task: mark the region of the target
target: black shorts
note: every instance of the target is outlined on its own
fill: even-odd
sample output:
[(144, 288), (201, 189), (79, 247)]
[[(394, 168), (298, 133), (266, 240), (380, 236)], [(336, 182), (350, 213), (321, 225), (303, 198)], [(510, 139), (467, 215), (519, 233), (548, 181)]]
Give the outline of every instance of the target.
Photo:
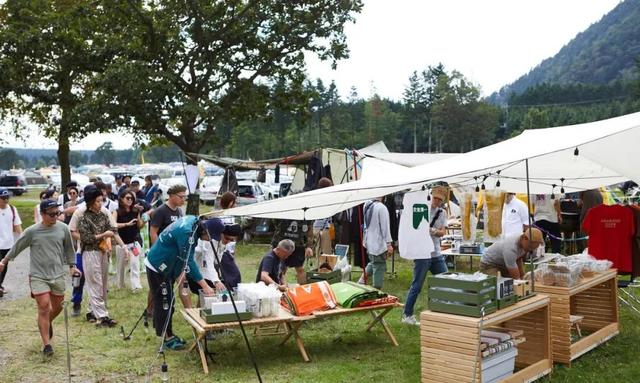
[(300, 246), (302, 247), (296, 247), (294, 251), (285, 261), (286, 266), (289, 267), (301, 267), (304, 265), (305, 257), (305, 247)]
[[(187, 279), (189, 286), (190, 289), (193, 294), (199, 294), (199, 290), (201, 289), (201, 286), (195, 281), (188, 276), (187, 275)], [(212, 288), (214, 287), (214, 283), (210, 280), (204, 279), (207, 284)]]

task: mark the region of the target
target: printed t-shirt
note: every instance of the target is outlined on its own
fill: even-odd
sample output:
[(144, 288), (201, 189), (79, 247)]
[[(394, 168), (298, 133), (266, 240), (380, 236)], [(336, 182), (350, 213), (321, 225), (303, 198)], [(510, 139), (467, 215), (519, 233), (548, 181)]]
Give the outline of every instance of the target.
[(182, 213), (180, 209), (176, 208), (175, 210), (171, 209), (168, 205), (164, 204), (157, 209), (154, 213), (150, 223), (151, 227), (152, 226), (158, 227), (158, 235), (160, 235), (164, 230), (167, 227), (177, 220), (182, 217)]
[(403, 200), (403, 210), (400, 219), (398, 239), (399, 253), (402, 258), (409, 259), (424, 259), (431, 258), (431, 254), (434, 250), (434, 244), (429, 232), (430, 227), (429, 204), (427, 191), (415, 191), (417, 192), (405, 193)]
[(271, 251), (263, 257), (261, 261), (259, 266), (258, 271), (256, 278), (256, 283), (261, 281), (261, 274), (263, 271), (267, 272), (272, 280), (280, 285), (282, 282), (282, 274), (286, 267), (284, 263), (281, 259), (277, 257), (273, 251)]
[(528, 209), (526, 204), (515, 197), (514, 197), (510, 203), (505, 203), (503, 207), (502, 218), (502, 232), (503, 238), (513, 234), (522, 234), (523, 230), (523, 225), (528, 225)]
[(632, 237), (635, 232), (633, 212), (630, 210), (620, 205), (606, 206), (608, 205), (599, 205), (588, 210), (582, 224), (583, 230), (589, 235), (588, 244), (588, 253), (599, 259), (607, 259), (613, 262), (613, 266), (622, 272), (632, 272), (631, 253)]

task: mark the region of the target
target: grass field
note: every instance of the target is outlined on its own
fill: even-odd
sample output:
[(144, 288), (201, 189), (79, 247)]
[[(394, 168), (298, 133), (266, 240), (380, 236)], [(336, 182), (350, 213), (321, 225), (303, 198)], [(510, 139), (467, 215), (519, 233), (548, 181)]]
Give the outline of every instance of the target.
[[(386, 317), (401, 346), (393, 347), (380, 328), (376, 328), (370, 333), (363, 332), (369, 317), (361, 315), (334, 318), (306, 324), (300, 331), (312, 363), (304, 363), (293, 340), (280, 347), (278, 339), (249, 337), (257, 359), (264, 382), (418, 382), (420, 378), (419, 328), (401, 325), (399, 309)], [(156, 359), (158, 340), (153, 333), (140, 326), (129, 341), (122, 340), (118, 329), (99, 329), (79, 318), (70, 318), (69, 329), (73, 382), (120, 382), (159, 381), (161, 360)], [(40, 354), (41, 344), (35, 323), (36, 311), (33, 300), (27, 298), (11, 302), (0, 302), (0, 382), (60, 382), (66, 380), (66, 357), (64, 351), (64, 324), (62, 315), (54, 321), (55, 334), (52, 344), (57, 352), (52, 359), (44, 362)], [(544, 382), (635, 382), (640, 375), (640, 317), (632, 315), (628, 309), (621, 308), (621, 334), (581, 358), (569, 369), (556, 365), (552, 376), (540, 380)], [(216, 352), (216, 364), (210, 364), (210, 376), (204, 377), (197, 354), (183, 351), (165, 353), (172, 382), (198, 382), (202, 381), (243, 382), (257, 381), (241, 335), (238, 331), (210, 342), (209, 347)], [(129, 331), (146, 304), (146, 293), (133, 294), (125, 290), (112, 290), (109, 294), (110, 314)], [(253, 279), (261, 256), (268, 250), (267, 245), (238, 245), (237, 257), (245, 282)], [(396, 262), (397, 277), (386, 279), (384, 290), (400, 297), (403, 302), (411, 279), (411, 263), (401, 260)], [(190, 341), (191, 334), (180, 314), (174, 314), (174, 332)], [(426, 307), (426, 293), (420, 296), (416, 311)], [(23, 198), (11, 201), (17, 206), (19, 201)]]

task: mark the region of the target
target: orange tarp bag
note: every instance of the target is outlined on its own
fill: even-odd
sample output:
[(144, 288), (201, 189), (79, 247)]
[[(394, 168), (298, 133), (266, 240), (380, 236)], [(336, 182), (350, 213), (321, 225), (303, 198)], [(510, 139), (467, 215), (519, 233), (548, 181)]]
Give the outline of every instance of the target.
[(327, 281), (321, 281), (300, 286), (290, 289), (284, 294), (282, 303), (286, 307), (294, 314), (299, 316), (311, 314), (315, 311), (323, 311), (335, 308), (337, 305), (335, 296)]

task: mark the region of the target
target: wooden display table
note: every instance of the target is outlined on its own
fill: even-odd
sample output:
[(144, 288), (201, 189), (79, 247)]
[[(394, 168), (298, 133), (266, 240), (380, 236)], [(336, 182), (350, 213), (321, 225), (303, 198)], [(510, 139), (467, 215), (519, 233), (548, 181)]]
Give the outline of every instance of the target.
[[(293, 337), (304, 361), (309, 363), (310, 359), (298, 331), (305, 322), (318, 319), (346, 315), (371, 313), (372, 319), (365, 331), (370, 331), (375, 325), (379, 324), (394, 346), (398, 346), (398, 342), (383, 318), (394, 308), (404, 307), (399, 303), (389, 303), (373, 306), (354, 308), (344, 308), (340, 307), (330, 310), (318, 312), (304, 316), (294, 316), (286, 310), (281, 308), (278, 316), (252, 319), (242, 322), (245, 327), (258, 327), (284, 325), (285, 332), (271, 332), (263, 335), (284, 335), (281, 345), (285, 343), (289, 338)], [(208, 331), (239, 327), (239, 322), (235, 321), (222, 323), (208, 324), (200, 316), (199, 309), (182, 309), (181, 313), (192, 329), (194, 337), (194, 344), (190, 346), (189, 351), (197, 348), (201, 361), (204, 373), (208, 375), (209, 371), (206, 356), (206, 352), (203, 341)]]
[(550, 373), (552, 369), (550, 330), (549, 298), (541, 293), (507, 308), (496, 312), (482, 319), (428, 311), (422, 312), (420, 316), (421, 330), (421, 370), (422, 382), (435, 383), (451, 382), (458, 383), (481, 383), (482, 359), (479, 355), (480, 331), (486, 327), (499, 326), (524, 332), (525, 342), (517, 346), (516, 373), (501, 381), (505, 383), (530, 382)]
[[(235, 321), (231, 322), (218, 323), (208, 324), (200, 315), (200, 309), (196, 308), (184, 309), (180, 312), (191, 327), (194, 337), (194, 343), (189, 347), (188, 352), (197, 348), (201, 361), (204, 373), (208, 374), (209, 371), (206, 356), (206, 351), (203, 342), (207, 332), (217, 330), (239, 327), (239, 322)], [(278, 316), (260, 318), (256, 318), (242, 322), (244, 327), (250, 327), (285, 324), (291, 321), (293, 317), (289, 312), (281, 308)], [(290, 333), (296, 331), (296, 329), (288, 326), (287, 339)], [(300, 342), (299, 346), (302, 354), (306, 355), (304, 348)], [(297, 334), (292, 334), (297, 338)]]
[[(535, 282), (534, 290), (549, 296), (551, 300), (552, 352), (554, 361), (569, 365), (575, 359), (608, 340), (619, 333), (619, 316), (617, 290), (617, 270), (613, 269), (589, 278), (585, 278), (576, 286), (569, 288), (543, 285)], [(571, 316), (579, 316), (583, 317), (579, 325), (582, 332), (591, 333), (572, 343), (571, 334)]]

